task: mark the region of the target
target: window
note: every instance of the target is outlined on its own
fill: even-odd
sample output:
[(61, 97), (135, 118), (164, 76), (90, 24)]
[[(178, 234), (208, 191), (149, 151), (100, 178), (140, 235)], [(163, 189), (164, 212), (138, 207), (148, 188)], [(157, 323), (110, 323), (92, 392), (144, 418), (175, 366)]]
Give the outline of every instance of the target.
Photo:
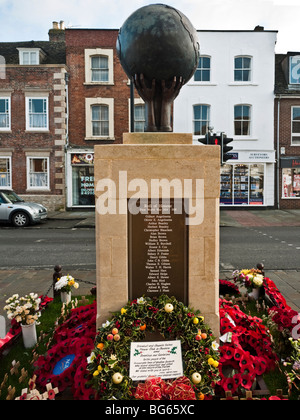
[(292, 107), (292, 144), (293, 146), (298, 145), (300, 145), (300, 107)]
[(85, 140), (114, 140), (114, 98), (85, 98), (86, 106), (86, 135)]
[(145, 128), (145, 122), (146, 124), (145, 115), (145, 105), (143, 104), (139, 104), (134, 106), (134, 128), (135, 132), (144, 132)]
[(221, 167), (221, 186), (220, 205), (228, 205), (245, 206), (243, 205), (257, 206), (264, 205), (264, 193), (265, 171), (265, 166), (262, 164), (241, 164), (235, 165), (227, 164)]
[(206, 105), (195, 105), (194, 108), (194, 122), (193, 120), (194, 126), (194, 135), (206, 135), (208, 131), (210, 123), (210, 106)]
[(251, 57), (236, 57), (235, 59), (234, 74), (234, 81), (237, 82), (250, 82), (252, 77), (251, 72)]
[(36, 189), (41, 190), (50, 189), (49, 174), (49, 158), (31, 157), (27, 157), (27, 189)]
[(234, 109), (234, 119), (235, 135), (238, 136), (249, 136), (251, 133), (251, 106), (247, 105), (236, 105)]
[(300, 56), (298, 55), (299, 56), (294, 56), (290, 57), (290, 84), (300, 84)]
[(109, 107), (106, 105), (95, 105), (97, 106), (92, 106), (92, 135), (95, 136), (103, 136), (108, 137), (109, 135)]
[(109, 66), (108, 61), (109, 61), (107, 56), (95, 56), (91, 58), (92, 83), (93, 82), (109, 82)]
[(48, 130), (48, 98), (26, 98), (26, 104), (27, 108), (26, 117), (26, 130)]
[(12, 187), (11, 182), (11, 158), (7, 157), (0, 157), (0, 188), (10, 188)]
[(0, 130), (10, 130), (10, 98), (0, 98)]
[(39, 65), (45, 54), (40, 48), (18, 48), (19, 54), (19, 61), (20, 65)]
[(211, 59), (210, 57), (202, 56), (200, 59), (197, 70), (196, 71), (194, 77), (194, 81), (201, 82), (210, 82), (211, 66)]
[(284, 168), (286, 169), (282, 169), (282, 198), (300, 198), (300, 169), (288, 168)]
[(113, 49), (105, 49), (98, 48), (94, 49), (85, 49), (85, 84), (99, 84), (114, 85), (114, 53)]

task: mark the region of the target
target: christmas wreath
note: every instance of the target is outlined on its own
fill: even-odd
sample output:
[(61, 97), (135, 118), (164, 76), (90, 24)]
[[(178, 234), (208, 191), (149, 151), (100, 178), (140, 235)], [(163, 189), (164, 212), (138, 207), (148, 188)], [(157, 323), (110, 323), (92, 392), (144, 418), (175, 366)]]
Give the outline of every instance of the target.
[(210, 327), (205, 322), (199, 311), (195, 311), (174, 298), (163, 295), (157, 298), (143, 297), (130, 302), (101, 327), (96, 337), (94, 350), (89, 358), (87, 368), (90, 373), (98, 398), (106, 400), (113, 399), (134, 399), (139, 384), (133, 382), (129, 376), (130, 343), (145, 340), (145, 332), (159, 332), (167, 340), (181, 340), (184, 373), (194, 391), (197, 398), (202, 399), (206, 396), (214, 395), (214, 386), (219, 380), (219, 361), (218, 345), (214, 340)]

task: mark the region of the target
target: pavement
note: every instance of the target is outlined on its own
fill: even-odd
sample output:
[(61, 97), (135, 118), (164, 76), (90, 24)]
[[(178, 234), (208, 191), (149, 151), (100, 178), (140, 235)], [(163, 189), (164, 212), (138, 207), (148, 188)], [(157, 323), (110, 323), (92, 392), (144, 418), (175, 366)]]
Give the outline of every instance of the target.
[[(249, 210), (245, 209), (237, 210), (239, 209), (229, 210), (221, 209), (220, 216), (220, 227), (245, 227), (268, 226), (300, 226), (300, 210), (280, 210), (258, 209)], [(57, 212), (49, 212), (49, 217), (46, 223), (49, 228), (70, 228), (70, 226), (76, 228), (95, 228), (95, 211), (75, 211), (61, 212)], [(58, 224), (62, 221), (66, 222), (63, 224)]]
[[(52, 297), (52, 292), (51, 288), (53, 271), (49, 270), (0, 270), (0, 315), (4, 315), (3, 308), (5, 304), (5, 300), (14, 293), (25, 294), (32, 292), (40, 294), (46, 294), (50, 288), (48, 296)], [(221, 214), (220, 227), (226, 227), (272, 226), (300, 226), (300, 210), (244, 210), (221, 210)], [(300, 313), (300, 272), (293, 270), (278, 270), (266, 272), (266, 276), (273, 280), (291, 307)], [(95, 212), (50, 212), (48, 221), (43, 224), (43, 228), (65, 228), (71, 229), (89, 228), (87, 229), (95, 228)], [(91, 289), (96, 283), (96, 270), (76, 270), (71, 273), (62, 273), (72, 275), (79, 281), (80, 287), (76, 292), (77, 295), (88, 295)], [(225, 279), (232, 279), (232, 273), (227, 271), (220, 271), (220, 278)]]

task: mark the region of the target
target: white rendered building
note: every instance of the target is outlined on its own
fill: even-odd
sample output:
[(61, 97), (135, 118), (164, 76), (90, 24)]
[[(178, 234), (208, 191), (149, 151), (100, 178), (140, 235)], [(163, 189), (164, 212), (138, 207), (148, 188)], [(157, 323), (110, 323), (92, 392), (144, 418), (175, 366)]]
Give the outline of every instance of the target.
[(193, 132), (195, 146), (204, 147), (197, 139), (204, 137), (211, 127), (214, 133), (224, 132), (228, 137), (234, 139), (232, 157), (221, 169), (221, 193), (220, 202), (222, 206), (274, 206), (275, 159), (274, 140), (274, 90), (275, 68), (275, 47), (277, 36), (277, 31), (265, 31), (260, 26), (253, 31), (198, 31), (201, 57), (198, 68), (193, 79), (182, 88), (181, 92), (174, 105), (174, 132)]

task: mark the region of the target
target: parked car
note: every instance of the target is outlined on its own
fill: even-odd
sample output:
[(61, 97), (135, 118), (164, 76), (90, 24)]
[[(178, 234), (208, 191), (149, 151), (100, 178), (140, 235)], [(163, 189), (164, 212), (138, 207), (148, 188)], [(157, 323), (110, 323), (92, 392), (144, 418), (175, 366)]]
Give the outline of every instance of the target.
[(14, 191), (10, 190), (0, 190), (0, 221), (7, 222), (12, 224), (16, 227), (25, 227), (31, 224), (37, 223), (47, 218), (48, 217), (47, 210), (44, 206), (34, 203), (26, 202), (17, 195)]

